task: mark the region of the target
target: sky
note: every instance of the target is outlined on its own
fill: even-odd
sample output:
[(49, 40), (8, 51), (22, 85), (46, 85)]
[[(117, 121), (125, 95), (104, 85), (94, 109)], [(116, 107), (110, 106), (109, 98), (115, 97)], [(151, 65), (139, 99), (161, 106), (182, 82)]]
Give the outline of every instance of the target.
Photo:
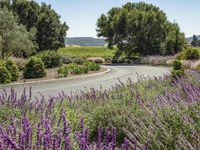
[[(67, 35), (69, 37), (96, 37), (97, 33), (96, 32), (96, 23), (101, 14), (106, 13), (113, 7), (119, 7), (123, 5), (128, 2), (138, 2), (142, 0), (34, 0), (39, 3), (44, 2), (48, 4), (51, 4), (53, 9), (61, 16), (61, 21), (66, 22), (70, 29), (68, 30)], [(144, 0), (142, 2), (151, 3), (159, 7), (166, 13), (169, 20), (173, 22), (175, 20), (179, 25), (182, 31), (188, 37), (192, 36), (193, 34), (200, 35), (200, 15), (199, 11), (200, 5), (200, 0)]]

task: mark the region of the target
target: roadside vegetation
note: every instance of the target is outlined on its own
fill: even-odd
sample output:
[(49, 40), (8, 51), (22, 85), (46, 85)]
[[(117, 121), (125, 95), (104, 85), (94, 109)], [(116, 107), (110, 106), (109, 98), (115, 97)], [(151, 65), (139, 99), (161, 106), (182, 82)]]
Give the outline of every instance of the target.
[(111, 150), (148, 149), (152, 150), (159, 149), (198, 149), (200, 146), (200, 76), (200, 48), (187, 45), (184, 36), (177, 23), (172, 23), (168, 21), (165, 13), (157, 7), (143, 2), (137, 3), (128, 3), (121, 7), (117, 8), (113, 8), (106, 14), (101, 15), (97, 22), (97, 31), (99, 37), (104, 37), (109, 47), (65, 47), (64, 40), (68, 27), (65, 23), (61, 23), (59, 15), (48, 5), (44, 3), (40, 5), (34, 1), (13, 0), (9, 1), (0, 1), (0, 84), (5, 84), (19, 80), (20, 76), (24, 79), (46, 78), (50, 69), (56, 72), (56, 78), (64, 78), (72, 75), (89, 73), (91, 71), (98, 71), (101, 63), (124, 63), (128, 64), (137, 63), (143, 63), (155, 65), (171, 65), (171, 74), (161, 77), (152, 79), (138, 76), (138, 82), (134, 83), (131, 79), (127, 79), (127, 84), (120, 81), (107, 90), (100, 89), (100, 90), (91, 89), (67, 95), (63, 92), (48, 98), (44, 97), (41, 93), (41, 97), (33, 97), (31, 89), (24, 89), (22, 94), (17, 93), (12, 87), (9, 91), (4, 90), (0, 92), (0, 149), (14, 149), (18, 150), (27, 149), (46, 150), (51, 149), (55, 150), (60, 149), (70, 150), (73, 149), (82, 150), (107, 149)]
[(125, 150), (132, 149), (174, 149), (178, 148), (185, 149), (194, 149), (199, 147), (200, 133), (200, 119), (198, 113), (200, 111), (199, 102), (200, 98), (199, 91), (200, 84), (199, 79), (200, 75), (198, 71), (188, 71), (182, 76), (173, 78), (169, 76), (161, 78), (149, 79), (145, 79), (141, 76), (138, 83), (134, 83), (130, 80), (125, 83), (118, 82), (111, 90), (98, 90), (92, 89), (85, 92), (69, 95), (65, 95), (62, 91), (58, 97), (52, 97), (47, 100), (43, 96), (37, 97), (37, 101), (32, 97), (31, 90), (25, 89), (21, 96), (12, 89), (11, 92), (5, 91), (1, 93), (0, 100), (0, 120), (1, 128), (0, 137), (1, 141), (0, 146), (4, 148), (8, 147), (19, 148), (53, 149), (57, 148), (64, 149), (116, 149), (120, 148)]

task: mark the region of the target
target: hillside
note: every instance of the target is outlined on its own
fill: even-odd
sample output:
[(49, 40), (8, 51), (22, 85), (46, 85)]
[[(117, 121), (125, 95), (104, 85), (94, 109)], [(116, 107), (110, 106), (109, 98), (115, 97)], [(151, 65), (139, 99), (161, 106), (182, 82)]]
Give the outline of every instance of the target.
[[(193, 38), (194, 37), (189, 37), (185, 39), (190, 43), (192, 42)], [(200, 35), (197, 35), (197, 37), (200, 41)]]
[(106, 45), (106, 41), (105, 43), (104, 39), (100, 39), (91, 37), (69, 37), (71, 38), (66, 37), (65, 40), (65, 44), (68, 45), (72, 45), (87, 46), (102, 46)]

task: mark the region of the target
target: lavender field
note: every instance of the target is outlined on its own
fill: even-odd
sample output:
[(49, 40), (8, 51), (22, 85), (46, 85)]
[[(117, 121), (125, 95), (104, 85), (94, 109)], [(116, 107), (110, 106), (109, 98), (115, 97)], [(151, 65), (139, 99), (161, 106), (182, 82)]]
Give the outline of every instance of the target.
[(173, 79), (167, 76), (160, 78), (149, 79), (139, 76), (139, 83), (134, 83), (130, 80), (127, 80), (127, 83), (118, 83), (109, 90), (97, 90), (92, 89), (87, 92), (81, 92), (75, 95), (65, 95), (63, 91), (57, 96), (46, 99), (41, 95), (41, 97), (32, 97), (31, 89), (24, 89), (23, 95), (19, 95), (13, 90), (0, 92), (0, 149), (14, 149), (18, 150), (29, 149), (43, 150), (52, 149), (54, 150), (63, 149), (67, 150), (74, 149), (86, 150), (91, 149), (108, 150), (121, 149), (125, 150), (132, 149), (200, 149), (200, 72), (196, 71), (190, 71), (184, 76), (179, 78)]

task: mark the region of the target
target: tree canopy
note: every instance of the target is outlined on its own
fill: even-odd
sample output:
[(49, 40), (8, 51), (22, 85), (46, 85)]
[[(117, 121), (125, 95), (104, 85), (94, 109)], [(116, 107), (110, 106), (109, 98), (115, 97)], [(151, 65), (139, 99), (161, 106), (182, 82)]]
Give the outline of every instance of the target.
[(184, 34), (180, 32), (180, 29), (177, 23), (172, 23), (167, 20), (166, 14), (157, 7), (151, 4), (147, 4), (143, 2), (138, 3), (128, 3), (123, 6), (119, 8), (116, 7), (111, 9), (107, 14), (102, 14), (100, 18), (98, 19), (97, 24), (97, 31), (99, 37), (104, 37), (107, 42), (109, 47), (116, 45), (119, 50), (116, 55), (117, 58), (123, 53), (129, 56), (135, 53), (140, 53), (141, 55), (166, 54), (173, 54), (183, 49), (185, 43), (185, 39)]
[(36, 44), (32, 41), (34, 37), (34, 31), (28, 32), (24, 26), (20, 24), (18, 24), (17, 19), (13, 14), (13, 13), (6, 8), (2, 8), (1, 10), (0, 8), (0, 58), (2, 59), (6, 59), (13, 54), (19, 56), (26, 56), (30, 55), (34, 53), (36, 48)]
[(26, 28), (29, 32), (34, 31), (35, 31), (35, 38), (33, 38), (33, 42), (36, 42), (38, 46), (37, 49), (38, 53), (39, 51), (50, 50), (56, 50), (61, 47), (65, 46), (65, 41), (66, 33), (68, 29), (68, 27), (65, 22), (61, 24), (60, 17), (51, 7), (51, 5), (45, 5), (47, 4), (43, 3), (40, 5), (36, 2), (32, 0), (31, 1), (25, 0), (1, 0), (0, 2), (0, 6), (2, 7), (6, 7), (13, 11), (14, 15), (18, 17), (18, 22), (26, 27)]

